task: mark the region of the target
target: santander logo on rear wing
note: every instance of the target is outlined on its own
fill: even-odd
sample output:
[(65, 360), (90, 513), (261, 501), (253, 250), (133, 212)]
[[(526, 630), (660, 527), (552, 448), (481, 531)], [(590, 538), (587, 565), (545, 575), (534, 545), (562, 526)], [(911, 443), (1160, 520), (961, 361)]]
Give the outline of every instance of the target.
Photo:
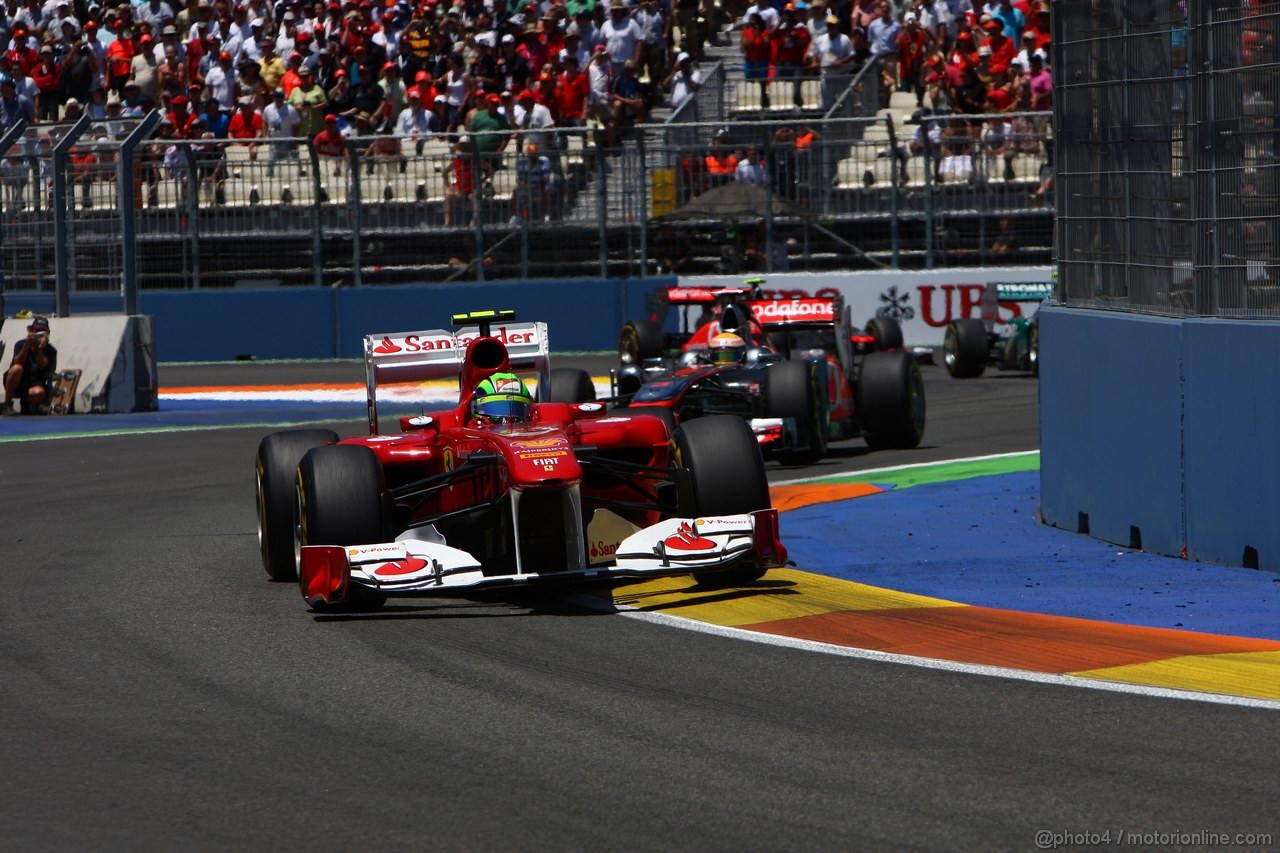
[(833, 323), (837, 320), (834, 300), (827, 298), (802, 298), (798, 299), (760, 300), (748, 302), (748, 305), (754, 316), (762, 325), (789, 323)]
[[(443, 329), (368, 335), (364, 341), (365, 359), (374, 381), (419, 381), (456, 377), (462, 365), (467, 345), (480, 335), (477, 329), (470, 327), (455, 332)], [(501, 324), (494, 327), (491, 334), (506, 345), (513, 366), (539, 369), (547, 362), (549, 351), (547, 324), (539, 322)]]

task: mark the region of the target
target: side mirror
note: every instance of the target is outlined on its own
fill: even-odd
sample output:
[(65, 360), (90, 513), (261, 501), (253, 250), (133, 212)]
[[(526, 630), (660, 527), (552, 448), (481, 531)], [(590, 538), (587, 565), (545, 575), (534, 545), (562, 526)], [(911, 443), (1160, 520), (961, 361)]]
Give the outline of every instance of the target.
[(439, 433), (439, 424), (435, 417), (423, 415), (416, 416), (402, 417), (400, 421), (401, 432), (423, 431)]

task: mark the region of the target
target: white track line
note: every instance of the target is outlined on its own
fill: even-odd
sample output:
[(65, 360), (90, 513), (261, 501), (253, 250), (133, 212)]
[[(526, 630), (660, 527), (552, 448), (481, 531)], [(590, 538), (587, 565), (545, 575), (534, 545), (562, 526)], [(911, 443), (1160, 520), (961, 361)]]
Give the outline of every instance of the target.
[(733, 639), (837, 656), (973, 675), (1003, 678), (1049, 685), (1081, 688), (1167, 699), (1175, 699), (1280, 711), (1280, 701), (1100, 680), (1075, 676), (1051, 674), (986, 665), (964, 663), (848, 647), (715, 625), (665, 613), (627, 610), (619, 606), (621, 616), (641, 621)]
[(787, 480), (773, 481), (770, 485), (792, 485), (823, 481), (836, 478), (861, 477), (879, 474), (930, 468), (954, 464), (1031, 456), (1040, 454), (1039, 450), (985, 455), (919, 463), (914, 463), (870, 469), (849, 470)]

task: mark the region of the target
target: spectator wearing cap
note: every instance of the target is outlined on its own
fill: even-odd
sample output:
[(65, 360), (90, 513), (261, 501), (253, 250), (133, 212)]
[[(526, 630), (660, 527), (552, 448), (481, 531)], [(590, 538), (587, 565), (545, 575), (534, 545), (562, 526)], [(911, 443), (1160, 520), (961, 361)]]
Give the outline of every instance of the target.
[(1049, 2), (1040, 1), (1035, 3), (1033, 13), (1025, 31), (1033, 33), (1036, 39), (1036, 48), (1045, 53), (1045, 65), (1049, 65), (1049, 48), (1051, 41), (1051, 19)]
[(551, 132), (556, 123), (549, 108), (545, 105), (538, 102), (533, 91), (525, 88), (518, 96), (514, 108), (513, 127), (521, 132), (519, 139), (521, 145), (534, 144), (545, 154), (550, 155), (554, 153), (556, 136)]
[(446, 186), (443, 216), (445, 228), (452, 227), (455, 207), (461, 207), (465, 216), (470, 209), (471, 220), (470, 225), (475, 226), (474, 214), (476, 210), (473, 149), (471, 139), (466, 133), (459, 138), (454, 151), (455, 155), (445, 169), (444, 175)]
[(32, 76), (37, 88), (37, 96), (35, 104), (35, 113), (39, 121), (57, 121), (61, 104), (61, 68), (54, 58), (52, 46), (44, 45), (40, 51), (40, 62), (33, 71)]
[(644, 123), (647, 119), (647, 106), (642, 86), (637, 75), (637, 61), (628, 59), (624, 64), (621, 76), (613, 81), (613, 113), (612, 120), (615, 127), (624, 127), (636, 123)]
[(324, 114), (322, 130), (313, 137), (312, 142), (316, 155), (329, 161), (335, 161), (333, 174), (339, 177), (342, 173), (342, 161), (349, 161), (350, 156), (345, 137), (340, 131), (338, 125), (338, 116), (332, 113)]
[(262, 124), (265, 136), (270, 140), (269, 155), (268, 176), (274, 175), (275, 163), (280, 161), (297, 160), (299, 155), (293, 144), (285, 141), (303, 134), (301, 130), (302, 118), (297, 109), (286, 100), (283, 89), (277, 88), (272, 94), (272, 101), (262, 109)]
[(328, 100), (328, 112), (335, 113), (341, 117), (349, 115), (353, 116), (356, 111), (356, 93), (351, 85), (350, 77), (345, 69), (339, 68), (334, 71), (334, 83), (326, 93)]
[(887, 105), (888, 94), (897, 88), (899, 79), (898, 66), (898, 38), (902, 30), (901, 24), (893, 17), (891, 4), (885, 0), (879, 5), (879, 16), (868, 25), (867, 30), (873, 56), (879, 61), (882, 74), (882, 105)]
[(496, 73), (499, 81), (504, 90), (517, 91), (524, 89), (528, 86), (531, 70), (527, 58), (518, 52), (515, 37), (508, 32), (501, 37), (499, 50), (496, 60)]
[(625, 62), (630, 61), (638, 63), (643, 59), (644, 38), (639, 26), (629, 15), (621, 0), (611, 0), (609, 7), (609, 17), (600, 29), (611, 64), (611, 77), (615, 81), (621, 78)]
[(920, 23), (915, 13), (907, 12), (903, 20), (904, 25), (898, 34), (898, 61), (900, 85), (900, 90), (915, 92), (918, 108), (923, 106), (924, 86), (924, 71), (925, 59), (934, 48), (934, 38)]
[(138, 40), (138, 50), (131, 62), (129, 81), (137, 85), (139, 95), (145, 97), (153, 103), (159, 102), (159, 89), (157, 73), (160, 62), (153, 50), (153, 37), (149, 34), (142, 34)]
[(286, 65), (286, 70), (279, 83), (279, 87), (284, 89), (287, 96), (291, 94), (293, 90), (300, 83), (300, 76), (299, 72), (302, 67), (302, 58), (301, 54), (295, 51), (289, 55)]
[(407, 98), (407, 88), (400, 72), (399, 66), (394, 62), (389, 61), (383, 64), (378, 84), (389, 107), (388, 120), (393, 127), (399, 116), (408, 105)]
[(200, 118), (206, 131), (211, 132), (216, 139), (227, 139), (231, 115), (223, 112), (217, 100), (206, 94), (200, 108)]
[(118, 91), (122, 90), (124, 84), (131, 75), (132, 61), (137, 51), (131, 34), (121, 28), (116, 30), (116, 37), (107, 48), (107, 68), (109, 88)]
[(492, 41), (493, 33), (485, 33), (475, 37), (474, 41), (476, 49), (474, 57), (468, 69), (468, 73), (477, 89), (487, 93), (504, 91), (498, 80), (498, 72), (494, 45)]
[(184, 95), (178, 95), (170, 99), (169, 104), (170, 110), (166, 117), (173, 129), (174, 138), (179, 139), (191, 138), (192, 128), (198, 116), (190, 110), (188, 98)]
[(838, 29), (839, 20), (837, 16), (831, 14), (826, 20), (827, 27), (825, 32), (817, 37), (814, 42), (820, 71), (821, 89), (821, 105), (824, 112), (830, 109), (850, 83), (855, 56), (852, 40)]
[(311, 71), (304, 68), (300, 74), (300, 83), (287, 97), (288, 103), (296, 110), (300, 117), (300, 123), (297, 129), (298, 134), (310, 138), (319, 133), (324, 128), (324, 116), (328, 110), (329, 102), (327, 93), (317, 84)]
[(232, 63), (231, 54), (222, 50), (218, 55), (216, 64), (204, 76), (205, 95), (216, 101), (220, 110), (229, 115), (236, 110), (236, 78)]
[(245, 30), (241, 31), (242, 39), (237, 63), (245, 61), (251, 61), (255, 64), (259, 64), (262, 60), (261, 43), (264, 36), (264, 23), (263, 18), (251, 18)]
[(498, 94), (490, 93), (483, 97), (483, 107), (474, 110), (467, 127), (474, 141), (475, 150), (480, 157), (486, 180), (491, 179), (501, 154), (507, 147), (511, 139), (507, 131), (512, 128), (507, 117), (499, 112), (502, 100)]
[(29, 98), (17, 92), (16, 83), (10, 75), (4, 75), (0, 80), (0, 132), (6, 131), (20, 119), (30, 122), (35, 122), (35, 114), (34, 107)]
[(399, 53), (403, 59), (405, 75), (410, 77), (420, 70), (427, 70), (430, 66), (432, 47), (432, 34), (425, 18), (415, 15), (398, 37)]
[(521, 219), (550, 223), (552, 218), (551, 198), (559, 193), (555, 186), (555, 175), (551, 162), (536, 143), (530, 142), (524, 145), (524, 156), (516, 162), (516, 183), (515, 214), (511, 219), (511, 224), (518, 224)]
[(780, 24), (770, 32), (774, 69), (773, 77), (780, 81), (790, 81), (792, 88), (792, 102), (798, 108), (802, 108), (804, 104), (801, 89), (805, 60), (811, 41), (811, 36), (807, 28), (798, 18), (794, 3), (789, 2), (784, 5)]
[[(398, 115), (394, 131), (397, 137), (414, 145), (418, 156), (422, 155), (425, 143), (433, 134), (433, 114), (423, 107), (421, 94), (417, 88), (412, 88), (407, 95), (408, 106)], [(402, 161), (402, 167), (406, 164)]]
[(75, 23), (68, 19), (63, 22), (63, 29), (68, 33), (65, 39), (67, 52), (62, 61), (61, 76), (64, 95), (76, 98), (82, 102), (87, 101), (99, 71), (96, 57), (91, 46), (75, 33)]
[[(14, 344), (12, 359), (4, 372), (4, 399), (0, 411), (2, 415), (47, 413), (47, 406), (52, 397), (52, 388), (57, 367), (57, 349), (50, 341), (50, 328), (48, 318), (41, 316), (34, 316), (28, 326), (26, 338)], [(15, 412), (13, 403), (19, 401), (20, 408)]]
[(982, 45), (990, 50), (989, 70), (994, 74), (1007, 72), (1009, 66), (1017, 55), (1017, 45), (1015, 40), (1008, 38), (1005, 33), (1004, 26), (998, 20), (993, 19), (985, 23), (984, 28), (988, 34)]
[(259, 145), (258, 140), (264, 137), (264, 120), (262, 114), (255, 109), (254, 99), (246, 96), (240, 99), (236, 110), (230, 119), (228, 127), (228, 137), (246, 146), (249, 161), (256, 161)]
[(682, 52), (676, 56), (675, 68), (663, 82), (663, 88), (670, 92), (671, 103), (672, 109), (677, 109), (693, 96), (701, 86), (703, 81), (700, 72), (693, 67), (692, 57), (686, 52)]
[(612, 84), (610, 72), (611, 65), (607, 49), (601, 45), (596, 48), (586, 74), (588, 81), (587, 108), (587, 117), (596, 119), (604, 129), (604, 147), (613, 148), (613, 137)]
[(179, 61), (185, 65), (187, 52), (186, 45), (178, 39), (177, 30), (175, 24), (167, 24), (160, 31), (160, 39), (152, 48), (158, 63), (164, 63), (168, 47), (173, 47)]

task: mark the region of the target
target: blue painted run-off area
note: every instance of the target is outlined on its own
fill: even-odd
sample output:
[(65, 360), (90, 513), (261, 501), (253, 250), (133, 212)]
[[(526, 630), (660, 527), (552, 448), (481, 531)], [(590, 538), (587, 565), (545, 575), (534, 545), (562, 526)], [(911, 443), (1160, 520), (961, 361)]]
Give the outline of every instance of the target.
[(988, 607), (1219, 634), (1280, 639), (1280, 576), (1270, 572), (1219, 566), (1136, 552), (1038, 523), (1039, 472), (1027, 472), (920, 486), (842, 502), (807, 507), (783, 515), (782, 532), (792, 559), (803, 569), (885, 588)]

